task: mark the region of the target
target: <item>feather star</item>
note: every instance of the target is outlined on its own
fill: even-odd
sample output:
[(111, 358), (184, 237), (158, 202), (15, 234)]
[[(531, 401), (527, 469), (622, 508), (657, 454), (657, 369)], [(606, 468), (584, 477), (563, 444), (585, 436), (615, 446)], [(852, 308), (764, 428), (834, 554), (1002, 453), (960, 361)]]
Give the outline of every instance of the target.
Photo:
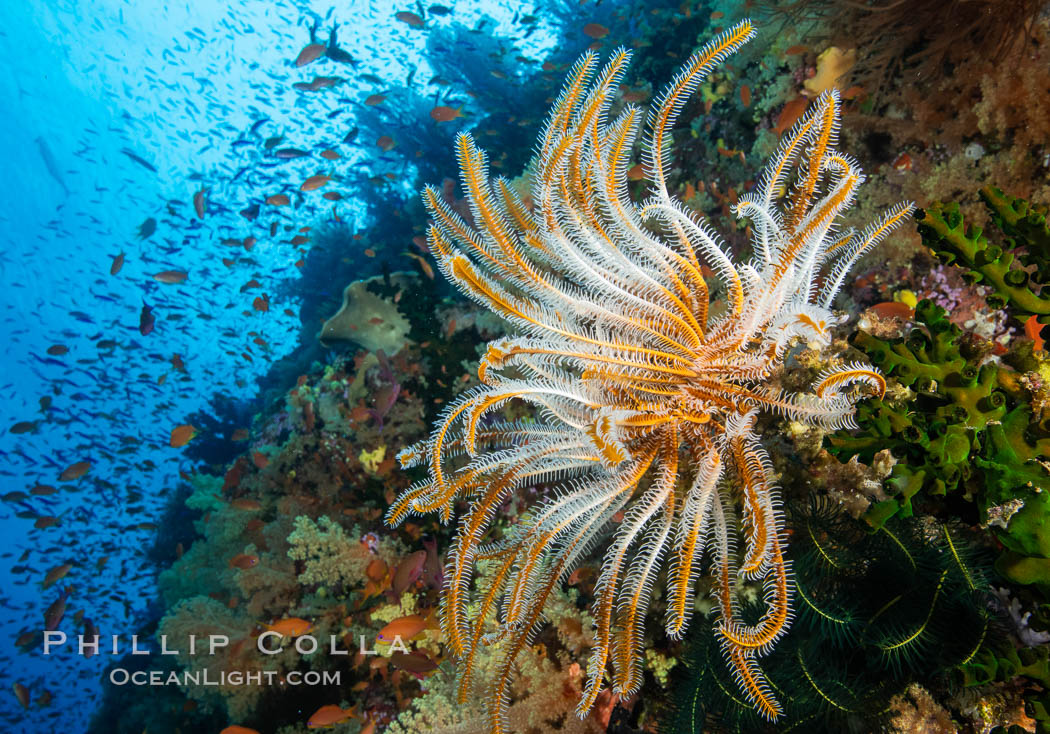
[[(455, 144), (474, 223), (467, 223), (430, 186), (422, 195), (433, 219), (427, 238), (444, 274), (474, 300), (506, 319), (520, 335), (491, 342), (479, 366), (480, 385), (450, 404), (428, 439), (399, 453), (401, 466), (427, 465), (428, 477), (398, 496), (386, 519), (393, 526), (410, 514), (436, 512), (448, 523), (457, 498), (469, 503), (450, 553), (440, 619), (446, 642), (461, 663), (460, 700), (470, 694), (478, 645), (499, 643), (489, 722), (493, 731), (504, 732), (514, 661), (541, 625), (546, 598), (597, 545), (606, 544), (594, 599), (594, 643), (578, 713), (585, 717), (609, 677), (613, 692), (626, 697), (641, 687), (645, 618), (654, 585), (666, 565), (666, 633), (681, 639), (695, 608), (694, 589), (704, 566), (713, 577), (716, 636), (742, 693), (766, 719), (783, 713), (758, 663), (790, 625), (792, 587), (780, 503), (769, 458), (754, 429), (762, 410), (828, 430), (852, 426), (858, 386), (882, 394), (884, 378), (867, 364), (845, 364), (819, 374), (811, 392), (793, 393), (776, 387), (787, 350), (796, 340), (827, 345), (836, 319), (830, 307), (852, 266), (911, 213), (912, 204), (898, 204), (861, 232), (835, 227), (864, 178), (853, 159), (835, 150), (840, 104), (837, 91), (825, 92), (785, 137), (752, 192), (740, 198), (734, 214), (751, 222), (753, 256), (739, 265), (699, 216), (671, 195), (666, 188), (673, 129), (687, 99), (716, 65), (753, 36), (752, 23), (744, 20), (695, 53), (647, 114), (642, 142), (649, 197), (638, 205), (628, 196), (626, 175), (644, 114), (631, 104), (610, 120), (610, 108), (630, 57), (622, 48), (601, 69), (593, 52), (576, 62), (541, 134), (533, 164), (531, 201), (518, 195), (506, 179), (489, 180), (485, 155), (466, 133)], [(496, 541), (485, 537), (497, 509), (513, 491), (540, 484), (554, 489)], [(763, 616), (751, 625), (744, 621), (733, 589), (738, 580), (760, 583), (765, 593)], [(507, 422), (490, 414), (512, 399), (535, 406), (535, 421)], [(471, 599), (471, 573), (481, 559), (494, 564), (490, 583)], [(716, 274), (725, 296), (716, 306), (702, 268)], [(486, 633), (486, 620), (499, 611), (498, 632)]]

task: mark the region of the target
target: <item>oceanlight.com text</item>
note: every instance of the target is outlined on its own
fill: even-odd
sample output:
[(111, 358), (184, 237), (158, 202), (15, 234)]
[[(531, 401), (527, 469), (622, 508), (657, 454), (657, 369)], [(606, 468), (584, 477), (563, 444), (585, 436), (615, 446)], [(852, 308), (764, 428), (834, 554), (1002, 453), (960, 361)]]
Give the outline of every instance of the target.
[(132, 685), (139, 686), (249, 686), (253, 685), (328, 686), (339, 686), (341, 682), (341, 671), (293, 671), (283, 674), (273, 671), (221, 671), (215, 674), (206, 669), (197, 671), (130, 671), (124, 668), (115, 668), (109, 672), (109, 681), (116, 686)]

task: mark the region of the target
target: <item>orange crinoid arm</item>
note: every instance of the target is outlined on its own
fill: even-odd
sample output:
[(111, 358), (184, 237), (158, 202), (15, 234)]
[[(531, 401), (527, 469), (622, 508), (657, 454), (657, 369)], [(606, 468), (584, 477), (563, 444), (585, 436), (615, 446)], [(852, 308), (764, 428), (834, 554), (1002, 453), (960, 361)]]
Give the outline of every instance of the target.
[[(532, 171), (531, 207), (505, 179), (490, 180), (485, 154), (466, 133), (457, 137), (456, 150), (474, 223), (465, 222), (431, 187), (423, 195), (433, 219), (428, 238), (444, 275), (475, 301), (506, 319), (517, 336), (491, 342), (478, 370), (481, 383), (448, 406), (428, 439), (398, 455), (403, 466), (426, 466), (428, 476), (404, 492), (389, 509), (388, 522), (435, 510), (447, 523), (458, 498), (469, 502), (451, 551), (441, 616), (446, 643), (464, 666), (460, 695), (469, 695), (479, 644), (498, 639), (490, 727), (506, 732), (505, 713), (514, 660), (540, 625), (545, 599), (594, 548), (604, 548), (594, 605), (594, 644), (579, 713), (585, 716), (608, 680), (614, 692), (625, 697), (640, 687), (646, 618), (654, 584), (667, 566), (666, 632), (675, 639), (685, 634), (695, 605), (694, 590), (700, 573), (711, 573), (719, 618), (715, 630), (744, 697), (770, 720), (783, 712), (758, 663), (790, 626), (792, 585), (780, 504), (771, 465), (755, 429), (757, 414), (766, 410), (827, 429), (851, 425), (858, 384), (877, 393), (886, 389), (882, 376), (869, 364), (851, 363), (825, 370), (810, 392), (788, 393), (773, 384), (791, 342), (830, 343), (832, 301), (854, 263), (910, 214), (910, 203), (896, 206), (862, 232), (842, 231), (837, 223), (865, 179), (855, 161), (835, 149), (840, 108), (836, 91), (823, 95), (785, 137), (753, 190), (739, 200), (737, 214), (750, 220), (754, 256), (737, 263), (700, 216), (670, 195), (666, 182), (675, 123), (688, 97), (720, 61), (753, 36), (752, 25), (745, 20), (714, 39), (690, 59), (647, 114), (629, 104), (610, 118), (610, 109), (631, 54), (619, 49), (603, 67), (588, 53), (574, 66), (540, 136)], [(540, 483), (553, 489), (494, 544), (486, 541), (494, 516), (509, 494)], [(733, 591), (739, 576), (764, 585), (766, 610), (754, 624), (744, 623)], [(625, 182), (632, 148), (640, 135), (649, 177), (648, 198), (632, 202)], [(727, 306), (712, 319), (703, 265), (710, 268), (726, 289)], [(497, 411), (510, 400), (535, 406), (535, 422), (500, 422)], [(472, 590), (474, 565), (482, 556), (497, 565), (487, 588)], [(486, 626), (498, 607), (501, 611), (495, 631)]]

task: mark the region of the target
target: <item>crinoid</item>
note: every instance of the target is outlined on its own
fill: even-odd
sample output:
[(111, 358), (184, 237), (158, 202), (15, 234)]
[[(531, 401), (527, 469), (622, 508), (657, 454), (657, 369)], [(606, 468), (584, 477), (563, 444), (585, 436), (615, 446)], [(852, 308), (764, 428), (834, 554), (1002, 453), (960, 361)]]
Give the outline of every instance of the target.
[[(599, 71), (594, 53), (576, 63), (539, 140), (530, 205), (502, 178), (490, 185), (485, 157), (468, 134), (458, 136), (457, 151), (475, 225), (463, 221), (431, 187), (422, 194), (434, 220), (427, 237), (444, 273), (469, 296), (508, 320), (522, 335), (492, 342), (478, 369), (482, 385), (451, 403), (429, 439), (400, 453), (402, 466), (427, 465), (430, 476), (401, 494), (386, 517), (394, 525), (410, 514), (436, 511), (448, 522), (457, 498), (469, 502), (450, 555), (441, 614), (445, 641), (462, 663), (461, 697), (470, 692), (476, 651), (482, 642), (498, 644), (490, 727), (502, 732), (514, 661), (542, 622), (543, 607), (553, 588), (604, 538), (611, 535), (595, 591), (595, 642), (578, 713), (585, 715), (602, 689), (609, 662), (613, 692), (626, 696), (640, 687), (645, 617), (655, 579), (667, 564), (666, 632), (678, 639), (694, 611), (694, 589), (706, 554), (714, 581), (719, 643), (744, 695), (768, 719), (782, 712), (757, 663), (787, 629), (791, 616), (785, 542), (771, 464), (754, 431), (759, 412), (770, 411), (829, 430), (851, 425), (857, 382), (881, 393), (885, 383), (876, 369), (852, 363), (819, 374), (811, 393), (791, 393), (776, 387), (787, 348), (796, 338), (827, 345), (835, 320), (829, 308), (852, 265), (910, 213), (911, 205), (898, 205), (862, 232), (834, 230), (838, 216), (849, 207), (863, 177), (852, 159), (834, 150), (840, 103), (836, 92), (824, 95), (786, 137), (753, 192), (741, 198), (735, 213), (750, 220), (755, 254), (747, 264), (735, 264), (712, 232), (668, 192), (666, 179), (674, 125), (688, 97), (717, 63), (753, 36), (752, 24), (745, 20), (693, 55), (649, 113), (643, 142), (650, 197), (639, 205), (627, 195), (626, 172), (644, 114), (631, 104), (610, 121), (609, 109), (630, 55), (622, 49)], [(540, 483), (552, 490), (496, 540), (485, 538), (494, 514), (510, 492)], [(733, 590), (738, 578), (762, 583), (766, 610), (754, 624), (744, 620)], [(489, 414), (512, 399), (535, 406), (535, 421), (503, 422)], [(483, 558), (496, 565), (490, 582), (470, 604), (473, 565)], [(715, 309), (701, 264), (710, 267), (724, 285), (724, 303)], [(499, 608), (499, 631), (486, 635), (486, 619)]]

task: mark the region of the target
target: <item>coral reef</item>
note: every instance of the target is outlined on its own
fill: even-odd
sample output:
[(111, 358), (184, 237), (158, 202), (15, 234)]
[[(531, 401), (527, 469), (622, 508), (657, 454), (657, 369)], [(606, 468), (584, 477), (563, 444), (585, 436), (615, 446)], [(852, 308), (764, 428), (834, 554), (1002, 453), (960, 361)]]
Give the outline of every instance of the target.
[[(476, 343), (500, 332), (475, 309), (443, 301), (434, 307), (426, 290), (404, 287), (413, 280), (377, 279), (368, 285), (376, 297), (404, 309), (411, 334), (421, 335), (389, 358), (384, 352), (340, 351), (328, 365), (314, 364), (266, 413), (257, 417), (242, 444), (244, 453), (218, 475), (190, 474), (186, 506), (196, 513), (197, 536), (160, 577), (166, 612), (156, 632), (168, 636), (168, 648), (185, 651), (189, 635), (223, 634), (231, 643), (208, 656), (175, 655), (168, 660), (176, 672), (220, 677), (223, 672), (340, 672), (340, 684), (305, 687), (188, 684), (181, 687), (186, 721), (224, 721), (271, 731), (306, 732), (306, 715), (324, 705), (338, 705), (355, 714), (335, 730), (353, 732), (372, 726), (414, 728), (413, 721), (440, 721), (452, 731), (472, 731), (484, 726), (478, 710), (442, 704), (453, 685), (439, 632), (433, 622), (404, 639), (409, 653), (379, 645), (381, 630), (417, 617), (433, 621), (449, 532), (435, 522), (409, 523), (396, 533), (381, 526), (382, 511), (409, 479), (394, 469), (393, 454), (422, 435), (425, 416), (434, 417), (455, 387), (469, 382), (468, 376), (448, 371), (477, 358)], [(544, 640), (550, 659), (535, 655), (530, 683), (541, 696), (516, 686), (512, 719), (542, 732), (554, 725), (576, 726), (571, 709), (578, 697), (581, 672), (567, 661), (583, 651), (591, 622), (579, 587), (560, 593), (549, 611), (560, 633)], [(259, 634), (275, 630), (289, 636), (280, 655), (258, 653)], [(320, 642), (317, 651), (299, 654), (291, 639), (304, 632)], [(600, 711), (577, 731), (601, 731)], [(548, 694), (546, 683), (555, 677), (565, 682), (565, 691)], [(436, 312), (447, 325), (436, 335), (430, 323)]]
[[(512, 699), (507, 712), (510, 730), (516, 732), (537, 732), (560, 731), (573, 734), (597, 734), (606, 730), (600, 710), (592, 711), (584, 720), (576, 716), (575, 709), (583, 688), (584, 670), (570, 658), (589, 644), (581, 633), (582, 625), (591, 623), (585, 614), (582, 618), (574, 600), (575, 592), (558, 589), (554, 592), (548, 615), (554, 626), (554, 635), (546, 635), (521, 656), (519, 673), (512, 690)], [(465, 701), (459, 700), (457, 681), (453, 676), (428, 679), (423, 695), (393, 722), (388, 731), (392, 734), (410, 734), (423, 731), (439, 734), (483, 734), (489, 731), (483, 690), (478, 690)], [(477, 656), (477, 680), (483, 681), (498, 672), (499, 655), (495, 646), (486, 646)], [(482, 579), (489, 578), (498, 572), (498, 564), (488, 563), (479, 573)], [(489, 627), (496, 624), (496, 610), (490, 607), (487, 620)]]
[[(989, 706), (962, 705), (962, 699), (941, 702), (977, 716), (996, 709), (998, 720), (1042, 732), (1050, 730), (1046, 696), (1047, 619), (1043, 613), (1050, 590), (1050, 544), (1046, 529), (1050, 433), (1044, 415), (1047, 354), (1043, 349), (1040, 324), (1047, 319), (1042, 284), (1049, 238), (1043, 209), (989, 186), (979, 191), (999, 234), (966, 223), (958, 204), (933, 204), (922, 211), (918, 227), (923, 240), (944, 263), (981, 288), (983, 308), (1024, 324), (1024, 334), (1008, 333), (993, 340), (978, 331), (975, 320), (967, 331), (950, 321), (944, 309), (929, 300), (920, 301), (907, 319), (915, 325), (906, 334), (878, 336), (860, 330), (849, 341), (886, 373), (887, 395), (861, 404), (856, 414), (860, 432), (838, 432), (827, 436), (828, 449), (839, 458), (869, 464), (888, 452), (895, 459), (884, 486), (889, 496), (875, 503), (863, 517), (879, 533), (898, 517), (959, 517), (983, 530), (986, 544), (997, 546), (996, 572), (1013, 586), (996, 591), (1002, 602), (990, 604), (1000, 618), (977, 649), (959, 667), (965, 686), (981, 686)], [(1004, 713), (1022, 696), (1029, 718)], [(901, 720), (914, 721), (906, 711), (911, 705), (898, 707)], [(930, 698), (927, 692), (910, 696), (913, 702)], [(1031, 605), (1035, 612), (1019, 612), (1023, 605)]]
[[(726, 239), (718, 245), (732, 264), (760, 257), (757, 223), (736, 215), (763, 191), (749, 162), (769, 159), (828, 108), (819, 93), (837, 88), (842, 140), (869, 175), (853, 202), (853, 222), (870, 221), (902, 198), (921, 202), (924, 228), (897, 234), (856, 265), (859, 277), (836, 304), (860, 314), (861, 333), (828, 332), (832, 344), (819, 351), (788, 348), (775, 386), (804, 393), (824, 370), (865, 358), (886, 373), (886, 394), (858, 403), (859, 432), (829, 432), (783, 415), (761, 415), (752, 428), (763, 435), (790, 520), (795, 627), (761, 663), (785, 712), (775, 726), (756, 717), (721, 660), (720, 620), (711, 598), (717, 567), (697, 565), (694, 623), (682, 643), (667, 638), (655, 611), (635, 614), (636, 638), (614, 650), (619, 661), (637, 646), (638, 695), (622, 699), (605, 690), (582, 721), (572, 710), (587, 687), (588, 671), (575, 662), (593, 652), (594, 605), (609, 584), (590, 548), (550, 591), (542, 615), (551, 622), (522, 643), (506, 715), (513, 731), (774, 731), (782, 728), (919, 730), (990, 732), (995, 727), (1050, 731), (1046, 642), (1050, 629), (1050, 537), (1044, 531), (1050, 371), (1042, 346), (1048, 270), (1045, 211), (1025, 201), (1049, 201), (1050, 69), (1046, 64), (1047, 21), (1034, 19), (1004, 36), (999, 22), (976, 28), (975, 45), (951, 40), (987, 2), (961, 3), (965, 24), (900, 25), (900, 10), (934, 5), (913, 1), (863, 9), (813, 0), (813, 23), (767, 29), (731, 63), (712, 71), (668, 127), (660, 162), (617, 167), (624, 207), (645, 207), (657, 167), (680, 215), (665, 217), (659, 236), (701, 213)], [(178, 512), (195, 517), (196, 537), (164, 538), (160, 634), (227, 634), (232, 643), (209, 661), (166, 656), (172, 670), (340, 670), (341, 685), (304, 689), (187, 686), (122, 701), (122, 732), (159, 731), (155, 711), (171, 711), (172, 730), (217, 731), (229, 722), (287, 734), (306, 732), (309, 712), (334, 704), (354, 713), (333, 731), (488, 731), (484, 684), (502, 675), (513, 634), (501, 638), (497, 605), (470, 604), (465, 617), (490, 645), (475, 645), (474, 675), (466, 687), (453, 676), (455, 641), (433, 621), (453, 532), (430, 515), (410, 518), (396, 531), (382, 527), (383, 512), (417, 475), (396, 471), (395, 453), (420, 440), (462, 392), (483, 389), (474, 366), (492, 340), (522, 341), (522, 328), (459, 297), (433, 273), (425, 231), (423, 205), (406, 191), (435, 181), (429, 204), (465, 229), (491, 229), (471, 192), (456, 191), (456, 136), (466, 128), (492, 154), (490, 168), (522, 177), (496, 183), (526, 221), (544, 207), (533, 186), (545, 171), (526, 160), (557, 85), (581, 52), (633, 48), (635, 70), (609, 86), (602, 108), (613, 120), (642, 119), (635, 104), (661, 100), (649, 80), (669, 78), (704, 40), (732, 25), (738, 8), (665, 2), (589, 3), (543, 0), (520, 28), (550, 27), (559, 41), (539, 60), (495, 23), (427, 22), (426, 50), (436, 75), (425, 95), (411, 79), (384, 87), (387, 104), (358, 106), (351, 145), (378, 152), (375, 141), (389, 134), (396, 145), (362, 161), (355, 222), (302, 222), (301, 280), (282, 287), (281, 302), (299, 302), (299, 345), (274, 365), (253, 405), (223, 405), (189, 422), (215, 435), (187, 446), (186, 457), (206, 463), (188, 477), (192, 495)], [(558, 495), (546, 474), (492, 503), (492, 541), (512, 544)], [(332, 635), (351, 655), (254, 655), (259, 633), (301, 619), (323, 643)], [(521, 399), (477, 420), (478, 445), (503, 424), (538, 432), (548, 418)], [(359, 644), (372, 648), (383, 627), (416, 617), (426, 622), (407, 654), (356, 655)], [(764, 591), (758, 578), (731, 584), (741, 625), (761, 625)], [(725, 313), (731, 298), (714, 251), (695, 265), (710, 288), (713, 319)], [(573, 288), (593, 277), (544, 258), (540, 274), (574, 272)], [(475, 590), (492, 587), (501, 565), (481, 561)], [(556, 375), (564, 366), (552, 356), (534, 356), (534, 365)], [(610, 452), (618, 438), (595, 421), (591, 430)], [(625, 348), (620, 324), (597, 335)], [(440, 103), (460, 113), (437, 123), (430, 113)], [(612, 514), (611, 534), (638, 518)], [(512, 269), (500, 286), (513, 291), (523, 274)], [(892, 42), (870, 40), (879, 27), (894, 29)], [(453, 477), (470, 459), (459, 456), (447, 464)], [(614, 266), (600, 270), (610, 280), (626, 277)], [(588, 364), (590, 380), (613, 370)], [(671, 601), (654, 587), (654, 608)], [(835, 503), (862, 524), (829, 509)], [(614, 608), (610, 620), (632, 621)]]
[(877, 504), (866, 516), (874, 526), (901, 510), (906, 517), (912, 515), (911, 498), (924, 486), (929, 494), (942, 495), (957, 488), (974, 470), (969, 454), (981, 443), (979, 435), (993, 422), (999, 422), (1007, 413), (1005, 394), (1000, 388), (995, 365), (981, 365), (980, 355), (962, 356), (959, 328), (947, 320), (945, 311), (928, 300), (920, 302), (915, 309), (915, 323), (923, 328), (914, 328), (907, 338), (882, 340), (860, 330), (851, 342), (889, 377), (908, 389), (903, 400), (886, 397), (865, 402), (858, 408), (857, 421), (863, 430), (855, 435), (843, 432), (830, 436), (830, 451), (844, 457), (857, 457), (870, 464), (878, 451), (890, 450), (897, 459), (887, 484), (896, 490), (896, 496)]

